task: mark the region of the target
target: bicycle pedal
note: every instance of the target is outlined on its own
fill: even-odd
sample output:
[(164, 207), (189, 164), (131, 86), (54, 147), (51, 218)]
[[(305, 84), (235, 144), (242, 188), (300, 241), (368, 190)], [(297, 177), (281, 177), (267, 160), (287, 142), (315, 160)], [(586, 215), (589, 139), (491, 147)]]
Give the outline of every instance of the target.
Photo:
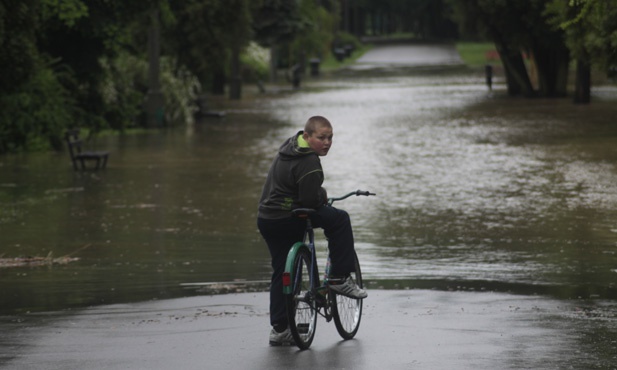
[(309, 331), (309, 324), (305, 323), (300, 323), (302, 324), (297, 324), (297, 329), (299, 334), (307, 334)]

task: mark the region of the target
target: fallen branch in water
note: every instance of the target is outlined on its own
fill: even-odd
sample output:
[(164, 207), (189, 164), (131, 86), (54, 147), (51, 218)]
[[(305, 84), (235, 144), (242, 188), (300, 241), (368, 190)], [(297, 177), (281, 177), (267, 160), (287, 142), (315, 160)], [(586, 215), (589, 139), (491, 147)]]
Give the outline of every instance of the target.
[(90, 243), (68, 254), (61, 257), (55, 258), (52, 257), (52, 251), (45, 257), (32, 257), (30, 256), (26, 257), (4, 258), (0, 258), (0, 268), (23, 267), (50, 266), (55, 264), (62, 265), (67, 264), (71, 262), (77, 261), (81, 258), (71, 256), (89, 247)]

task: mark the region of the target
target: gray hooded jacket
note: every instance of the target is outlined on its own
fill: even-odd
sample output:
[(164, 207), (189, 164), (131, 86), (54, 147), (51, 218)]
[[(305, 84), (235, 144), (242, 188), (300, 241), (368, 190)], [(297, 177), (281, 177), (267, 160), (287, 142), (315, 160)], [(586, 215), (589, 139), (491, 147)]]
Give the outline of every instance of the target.
[(298, 141), (298, 136), (304, 133), (301, 131), (285, 141), (281, 147), (271, 166), (264, 186), (259, 204), (258, 217), (265, 219), (279, 219), (291, 216), (290, 211), (297, 208), (317, 208), (325, 203), (324, 193), (321, 189), (324, 180), (324, 176), (320, 161), (319, 156), (309, 148), (299, 146)]

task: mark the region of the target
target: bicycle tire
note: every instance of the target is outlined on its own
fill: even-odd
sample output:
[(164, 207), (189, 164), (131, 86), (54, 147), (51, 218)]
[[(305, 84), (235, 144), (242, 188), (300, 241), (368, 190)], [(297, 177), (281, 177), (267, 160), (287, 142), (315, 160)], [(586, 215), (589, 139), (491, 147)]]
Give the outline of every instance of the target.
[(316, 287), (311, 286), (310, 274), (311, 258), (311, 254), (308, 248), (304, 245), (297, 249), (294, 257), (291, 272), (291, 292), (286, 295), (286, 303), (288, 320), (288, 324), (296, 345), (301, 349), (308, 349), (313, 341), (316, 330), (317, 316), (318, 314), (315, 299), (313, 293)]
[[(340, 336), (345, 340), (352, 339), (357, 333), (359, 329), (362, 314), (363, 300), (346, 297), (330, 291), (332, 303), (332, 314), (336, 328)], [(355, 272), (351, 273), (351, 277), (361, 289), (363, 286), (362, 276), (358, 259), (356, 254), (355, 259)]]

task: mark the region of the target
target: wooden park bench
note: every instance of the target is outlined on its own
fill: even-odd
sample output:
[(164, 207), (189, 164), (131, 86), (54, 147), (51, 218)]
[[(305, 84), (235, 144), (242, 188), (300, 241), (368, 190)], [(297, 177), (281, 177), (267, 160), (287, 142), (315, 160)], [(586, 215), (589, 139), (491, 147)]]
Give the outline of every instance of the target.
[[(74, 170), (86, 170), (86, 161), (95, 161), (96, 165), (95, 169), (105, 168), (108, 160), (109, 152), (105, 151), (82, 151), (82, 141), (79, 137), (79, 130), (75, 129), (66, 131), (65, 137), (73, 165)], [(78, 161), (80, 164), (80, 169), (78, 166)]]

